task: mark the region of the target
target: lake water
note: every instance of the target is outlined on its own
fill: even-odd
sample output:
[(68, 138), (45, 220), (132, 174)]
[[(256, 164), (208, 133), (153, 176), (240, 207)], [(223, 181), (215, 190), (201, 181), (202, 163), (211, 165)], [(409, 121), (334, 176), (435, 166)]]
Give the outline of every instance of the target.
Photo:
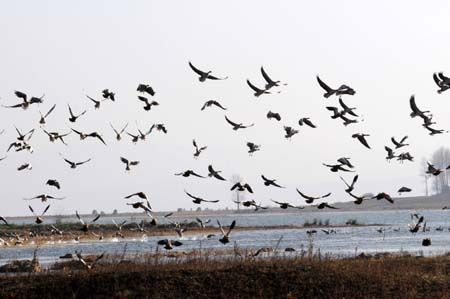
[[(301, 212), (289, 214), (277, 213), (244, 213), (215, 216), (209, 225), (217, 226), (216, 219), (220, 220), (223, 225), (228, 225), (235, 219), (238, 227), (257, 227), (285, 225), (301, 226), (306, 222), (320, 221), (324, 222), (329, 221), (330, 225), (342, 226), (335, 229), (337, 233), (328, 235), (316, 227), (317, 233), (309, 237), (307, 233), (308, 228), (282, 229), (247, 230), (233, 231), (230, 236), (232, 241), (227, 245), (223, 245), (218, 241), (219, 235), (219, 230), (215, 237), (208, 239), (200, 232), (196, 235), (187, 235), (180, 239), (174, 233), (166, 236), (151, 237), (143, 235), (137, 238), (129, 239), (106, 238), (104, 241), (58, 242), (41, 246), (38, 254), (40, 260), (43, 264), (59, 260), (59, 256), (81, 250), (85, 254), (95, 254), (103, 252), (120, 254), (127, 243), (127, 254), (131, 255), (154, 251), (157, 247), (156, 242), (161, 239), (179, 240), (184, 244), (172, 251), (188, 251), (196, 249), (232, 249), (235, 243), (239, 248), (256, 249), (263, 247), (275, 247), (278, 240), (283, 237), (279, 247), (283, 251), (287, 246), (297, 250), (306, 249), (312, 244), (315, 251), (319, 249), (322, 254), (328, 253), (337, 256), (347, 256), (362, 253), (398, 252), (405, 251), (415, 254), (432, 255), (443, 254), (450, 250), (450, 211), (444, 210), (427, 210), (419, 211), (420, 215), (424, 216), (430, 231), (424, 232), (420, 231), (415, 234), (409, 232), (408, 225), (411, 221), (410, 214), (417, 211), (394, 210), (396, 211), (344, 212)], [(28, 259), (32, 258), (34, 247), (21, 247), (0, 247), (0, 265), (14, 259)], [(118, 222), (124, 220), (131, 222), (141, 221), (139, 215), (132, 218), (114, 218)], [(432, 238), (432, 245), (426, 248), (421, 245), (423, 238)], [(348, 220), (355, 220), (364, 226), (344, 226)], [(194, 219), (174, 216), (170, 220), (180, 222), (184, 220), (192, 221)], [(101, 223), (112, 223), (111, 217), (103, 217)], [(381, 226), (385, 230), (381, 233), (377, 231)], [(168, 222), (162, 217), (160, 223)], [(435, 229), (439, 227), (443, 227), (442, 232)], [(203, 220), (211, 217), (201, 216)]]

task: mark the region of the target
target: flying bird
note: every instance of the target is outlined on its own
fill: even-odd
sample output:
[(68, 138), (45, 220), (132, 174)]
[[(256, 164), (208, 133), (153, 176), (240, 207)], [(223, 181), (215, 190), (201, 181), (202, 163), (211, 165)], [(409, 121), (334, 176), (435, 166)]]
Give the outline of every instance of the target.
[(252, 142), (247, 142), (246, 144), (249, 149), (248, 150), (249, 155), (252, 156), (254, 152), (259, 151), (261, 146), (256, 144)]
[(449, 169), (450, 169), (450, 165), (448, 166), (444, 169), (437, 168), (432, 164), (428, 162), (427, 163), (428, 167), (426, 173), (427, 174), (431, 174), (435, 176), (437, 176), (443, 172)]
[(119, 131), (114, 128), (111, 122), (110, 125), (113, 131), (115, 132), (116, 136), (116, 140), (119, 141), (123, 138), (120, 136), (124, 133), (128, 125), (128, 123)]
[(69, 121), (73, 123), (75, 123), (79, 117), (80, 117), (86, 113), (88, 111), (86, 110), (85, 110), (79, 114), (77, 115), (74, 114), (69, 104), (68, 107), (70, 116)]
[(110, 91), (108, 90), (110, 89), (105, 89), (102, 91), (102, 95), (105, 100), (108, 99), (113, 100), (111, 101), (115, 101), (115, 93)]
[(280, 202), (272, 200), (271, 201), (279, 205), (280, 208), (283, 209), (293, 208), (300, 209), (304, 209), (304, 207), (297, 206), (293, 206), (292, 204), (284, 202)]
[(449, 89), (450, 87), (450, 78), (446, 77), (442, 72), (437, 73), (439, 74), (433, 73), (433, 79), (439, 88), (437, 91), (439, 94)]
[(277, 184), (275, 179), (269, 179), (267, 178), (263, 175), (261, 175), (262, 180), (263, 179), (265, 187), (266, 186), (272, 186), (280, 188), (286, 188), (282, 186), (281, 186), (278, 184)]
[(354, 187), (358, 179), (359, 175), (355, 175), (353, 179), (351, 184), (349, 184), (341, 177), (340, 177), (343, 182), (344, 182), (347, 187), (347, 189), (345, 189), (345, 192), (349, 193), (353, 191), (354, 189)]
[(99, 109), (100, 107), (101, 101), (95, 99), (87, 95), (85, 96), (94, 103), (94, 107), (95, 109)]
[(39, 124), (43, 125), (46, 124), (46, 119), (51, 113), (51, 112), (55, 109), (56, 105), (55, 103), (45, 115), (42, 114), (40, 110), (39, 109), (40, 117)]
[(207, 146), (199, 147), (198, 146), (194, 138), (193, 140), (193, 145), (195, 148), (194, 159), (198, 158), (203, 151), (207, 149)]
[[(276, 86), (277, 87), (278, 87), (280, 83), (279, 79), (278, 81), (273, 81), (267, 74), (263, 67), (261, 67), (261, 73), (265, 81), (267, 82), (265, 86), (265, 89), (268, 90), (271, 88)], [(282, 84), (285, 85), (287, 85), (287, 83)]]
[(64, 157), (64, 161), (68, 163), (72, 169), (78, 168), (76, 167), (84, 164), (92, 160), (90, 159), (80, 162), (73, 162), (65, 158)]
[(52, 186), (58, 189), (59, 191), (61, 187), (59, 182), (57, 180), (53, 179), (49, 179), (48, 181), (47, 179), (46, 185)]
[(391, 203), (392, 205), (394, 202), (390, 195), (384, 192), (382, 192), (372, 197), (372, 199), (376, 199), (379, 200), (384, 199)]
[(352, 139), (353, 138), (359, 139), (357, 140), (366, 147), (366, 148), (371, 149), (365, 137), (371, 136), (368, 134), (356, 133), (352, 135)]
[(126, 165), (126, 169), (124, 170), (129, 171), (131, 170), (130, 166), (135, 166), (139, 164), (139, 161), (131, 161), (123, 157), (120, 157), (120, 160)]
[(392, 137), (391, 140), (393, 144), (394, 144), (396, 149), (406, 146), (410, 145), (406, 143), (405, 142), (408, 137), (409, 136), (404, 136), (399, 142), (395, 140), (395, 137)]
[(339, 103), (343, 110), (344, 114), (348, 114), (353, 116), (356, 117), (360, 117), (354, 112), (352, 111), (356, 109), (357, 108), (352, 108), (346, 105), (343, 101), (341, 97), (339, 97)]
[(195, 196), (191, 194), (186, 191), (185, 192), (186, 194), (193, 199), (192, 202), (196, 204), (201, 204), (201, 202), (205, 202), (216, 203), (220, 201), (218, 200), (206, 200), (202, 198)]
[[(90, 231), (89, 230), (89, 223), (83, 220), (76, 210), (76, 216), (80, 223), (81, 223), (82, 227), (81, 226), (81, 231), (86, 232)], [(102, 215), (98, 214), (92, 219), (91, 224), (95, 223), (101, 216)]]
[(150, 85), (144, 84), (139, 84), (137, 88), (137, 91), (144, 93), (148, 93), (150, 96), (154, 96), (155, 95), (155, 91), (154, 90)]
[(227, 108), (223, 107), (218, 101), (214, 100), (209, 100), (205, 102), (201, 109), (201, 111), (205, 110), (205, 108), (213, 106), (213, 105), (223, 110), (227, 110)]
[(153, 100), (151, 101), (150, 102), (148, 98), (142, 96), (138, 96), (138, 99), (146, 104), (144, 105), (143, 109), (146, 111), (150, 111), (153, 105), (154, 106), (159, 106), (159, 104), (158, 102)]
[(403, 193), (411, 192), (413, 190), (411, 189), (403, 186), (403, 187), (400, 188), (397, 192), (401, 195)]
[(291, 137), (298, 133), (299, 133), (299, 131), (289, 126), (284, 126), (285, 135), (284, 137), (289, 140), (291, 139)]
[(226, 116), (225, 117), (226, 121), (233, 127), (233, 130), (237, 131), (238, 129), (242, 129), (254, 126), (254, 124), (253, 123), (249, 125), (243, 125), (243, 123), (236, 123), (232, 121)]
[(312, 128), (316, 128), (316, 124), (315, 126), (310, 120), (310, 118), (301, 118), (298, 122), (300, 126), (303, 126), (304, 124)]
[(213, 166), (211, 165), (209, 165), (208, 168), (209, 174), (208, 172), (208, 177), (214, 177), (219, 180), (224, 181), (226, 181), (227, 180), (220, 175), (221, 171), (218, 171), (214, 170)]
[(222, 244), (226, 244), (229, 243), (229, 236), (231, 232), (234, 228), (236, 224), (236, 222), (237, 221), (233, 220), (226, 234), (219, 220), (217, 220), (217, 222), (221, 231), (222, 235), (222, 236), (219, 240)]
[(35, 222), (36, 224), (40, 224), (44, 222), (44, 221), (43, 217), (46, 212), (47, 212), (50, 207), (50, 205), (48, 205), (40, 215), (37, 215), (31, 205), (28, 206), (30, 210), (36, 218)]
[(332, 209), (339, 209), (335, 207), (330, 205), (326, 202), (322, 202), (324, 203), (320, 203), (317, 207), (319, 209), (329, 208)]
[(252, 84), (247, 78), (247, 81), (246, 81), (248, 85), (254, 92), (254, 96), (257, 97), (258, 97), (264, 94), (270, 94), (270, 92), (265, 89), (261, 89)]
[(187, 170), (179, 173), (175, 173), (176, 176), (180, 176), (187, 177), (192, 176), (190, 175), (195, 176), (201, 178), (205, 178), (205, 177), (198, 174), (195, 171), (191, 170)]
[(321, 164), (331, 169), (329, 170), (332, 172), (344, 171), (345, 172), (354, 172), (350, 170), (349, 170), (345, 168), (344, 168), (342, 164), (336, 164), (332, 165), (323, 163)]
[(269, 119), (274, 119), (278, 121), (281, 121), (281, 117), (280, 114), (275, 112), (269, 111), (266, 116)]
[(64, 197), (56, 197), (46, 194), (41, 194), (31, 198), (26, 198), (23, 200), (28, 200), (39, 199), (43, 202), (47, 202), (49, 199), (62, 200), (66, 198)]
[(253, 193), (253, 191), (249, 184), (248, 183), (242, 184), (241, 182), (237, 182), (231, 187), (230, 191), (232, 191), (236, 189), (238, 191), (248, 191), (249, 193)]
[(306, 195), (303, 193), (298, 189), (296, 189), (297, 193), (302, 197), (304, 198), (306, 203), (308, 204), (312, 204), (314, 201), (315, 200), (322, 199), (330, 196), (333, 193), (328, 193), (324, 195), (320, 196), (315, 196), (317, 197), (311, 196)]
[(163, 245), (166, 250), (172, 250), (174, 247), (175, 246), (177, 247), (183, 245), (183, 243), (177, 240), (173, 240), (163, 239), (164, 240), (160, 240), (156, 243), (159, 245)]
[(224, 80), (228, 78), (228, 77), (219, 78), (211, 75), (212, 72), (210, 71), (206, 72), (202, 71), (197, 68), (190, 62), (189, 61), (189, 65), (192, 70), (197, 74), (200, 76), (199, 79), (200, 82), (204, 82), (208, 79), (213, 80)]

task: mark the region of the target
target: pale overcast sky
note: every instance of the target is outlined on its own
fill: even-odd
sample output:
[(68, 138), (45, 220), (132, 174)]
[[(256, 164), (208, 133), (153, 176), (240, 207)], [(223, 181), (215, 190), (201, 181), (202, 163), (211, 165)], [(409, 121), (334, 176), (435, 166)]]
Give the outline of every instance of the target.
[[(450, 91), (438, 95), (432, 72), (443, 71), (450, 76), (450, 3), (445, 1), (204, 1), (78, 1), (70, 5), (63, 1), (16, 1), (4, 3), (0, 12), (0, 98), (4, 105), (19, 103), (13, 92), (18, 90), (37, 96), (46, 95), (44, 104), (27, 109), (0, 109), (0, 127), (7, 130), (0, 138), (4, 152), (15, 137), (13, 124), (24, 130), (37, 129), (31, 141), (35, 154), (8, 152), (8, 158), (0, 163), (2, 208), (0, 215), (30, 215), (25, 198), (44, 193), (68, 197), (63, 201), (53, 202), (49, 214), (56, 214), (105, 210), (131, 211), (122, 197), (138, 191), (147, 192), (155, 210), (173, 210), (178, 207), (197, 208), (184, 193), (183, 189), (208, 199), (220, 199), (220, 203), (201, 206), (214, 208), (232, 206), (230, 184), (211, 179), (181, 178), (173, 174), (190, 168), (204, 175), (210, 163), (227, 178), (239, 173), (254, 189), (256, 194), (247, 197), (268, 204), (270, 199), (303, 204), (295, 188), (312, 195), (333, 192), (330, 202), (349, 200), (338, 174), (332, 173), (320, 163), (333, 163), (341, 156), (350, 156), (360, 177), (355, 193), (386, 191), (393, 194), (401, 186), (411, 186), (413, 195), (423, 195), (424, 187), (419, 175), (421, 158), (430, 155), (438, 147), (449, 144), (449, 134), (430, 137), (419, 119), (409, 118), (409, 96), (414, 93), (419, 107), (433, 112), (437, 128), (450, 129)], [(346, 83), (356, 89), (356, 95), (343, 98), (348, 105), (358, 107), (357, 112), (364, 115), (364, 122), (344, 127), (340, 121), (332, 120), (325, 106), (337, 104), (337, 98), (324, 99), (315, 78), (317, 74), (333, 87)], [(69, 128), (67, 103), (78, 113), (85, 108), (89, 111), (72, 127), (88, 132), (97, 130), (106, 138), (107, 147), (93, 140), (80, 141), (74, 134), (67, 138), (68, 147), (59, 143), (51, 144), (38, 126), (39, 110), (46, 111), (56, 102), (56, 108), (45, 128), (51, 131), (67, 132)], [(109, 126), (110, 120), (117, 128), (129, 122), (128, 131), (136, 133), (136, 120), (144, 130), (154, 123), (166, 123), (168, 134), (151, 134), (147, 141), (133, 145), (127, 136), (119, 144)], [(414, 163), (385, 162), (384, 145), (390, 145), (390, 137), (410, 135), (408, 151), (416, 158)], [(247, 78), (260, 87), (264, 84), (259, 69), (262, 65), (273, 78), (289, 83), (280, 93), (255, 98), (245, 82)], [(215, 108), (199, 111), (204, 102), (215, 98), (228, 108), (226, 115), (239, 122), (255, 123), (254, 127), (236, 132), (224, 121), (224, 112)], [(140, 83), (147, 83), (154, 87), (159, 105), (147, 113), (137, 99), (136, 86)], [(188, 65), (188, 61), (219, 76), (229, 76), (229, 80), (200, 83)], [(289, 141), (284, 138), (283, 124), (298, 127), (298, 118), (309, 116), (318, 129), (303, 128)], [(116, 92), (116, 102), (103, 102), (100, 110), (94, 111), (85, 94), (99, 98), (104, 87)], [(58, 153), (74, 161), (92, 158), (92, 162), (72, 171)], [(197, 161), (193, 159), (192, 138), (209, 147)], [(120, 156), (142, 161), (130, 174), (125, 173)], [(355, 132), (369, 133), (370, 151), (350, 137)], [(287, 189), (264, 187), (260, 174), (276, 180)], [(249, 158), (246, 141), (261, 144), (261, 151)], [(44, 185), (48, 178), (59, 179), (63, 188), (59, 191)], [(279, 112), (283, 118), (280, 123), (266, 119), (268, 110)], [(19, 172), (15, 169), (25, 161), (34, 165), (31, 172)], [(40, 210), (43, 205), (37, 201), (32, 204)]]

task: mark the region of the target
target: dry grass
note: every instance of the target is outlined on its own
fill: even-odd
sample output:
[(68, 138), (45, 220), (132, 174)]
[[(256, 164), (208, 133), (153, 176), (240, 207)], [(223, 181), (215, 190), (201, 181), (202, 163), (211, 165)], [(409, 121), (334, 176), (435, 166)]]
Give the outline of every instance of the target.
[(449, 298), (449, 280), (450, 259), (446, 257), (422, 258), (406, 256), (371, 258), (337, 259), (326, 259), (318, 257), (299, 257), (289, 258), (273, 256), (269, 258), (241, 258), (236, 255), (228, 259), (216, 259), (207, 257), (175, 259), (170, 263), (159, 260), (153, 256), (145, 262), (118, 263), (108, 259), (92, 270), (69, 270), (13, 277), (7, 276), (0, 278), (0, 298), (38, 297), (43, 298), (68, 298), (72, 297), (91, 298), (223, 298), (360, 298), (415, 298), (419, 297), (436, 298)]

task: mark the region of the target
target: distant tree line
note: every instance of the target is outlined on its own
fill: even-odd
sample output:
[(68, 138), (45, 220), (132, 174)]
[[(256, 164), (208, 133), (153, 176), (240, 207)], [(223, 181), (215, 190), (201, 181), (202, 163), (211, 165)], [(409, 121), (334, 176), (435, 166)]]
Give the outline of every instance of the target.
[(425, 192), (428, 197), (429, 193), (429, 186), (433, 194), (443, 194), (450, 193), (450, 179), (448, 171), (443, 171), (440, 175), (436, 176), (431, 175), (426, 173), (428, 166), (427, 162), (429, 162), (435, 166), (436, 168), (445, 169), (449, 166), (450, 162), (450, 149), (442, 146), (434, 152), (429, 160), (425, 159), (426, 158), (422, 159), (421, 175), (424, 179), (425, 187)]

